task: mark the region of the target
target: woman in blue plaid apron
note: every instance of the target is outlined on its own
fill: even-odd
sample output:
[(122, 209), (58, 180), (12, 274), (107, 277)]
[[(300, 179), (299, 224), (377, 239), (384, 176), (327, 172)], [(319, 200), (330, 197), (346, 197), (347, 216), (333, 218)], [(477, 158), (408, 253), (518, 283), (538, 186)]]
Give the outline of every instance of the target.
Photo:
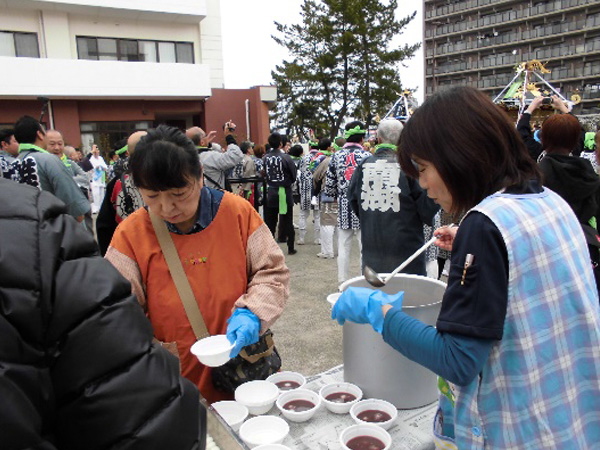
[(585, 449), (600, 448), (600, 307), (585, 237), (574, 213), (562, 198), (541, 184), (539, 171), (507, 117), (486, 95), (472, 88), (458, 87), (438, 92), (420, 107), (407, 123), (401, 137), (399, 159), (406, 174), (418, 178), (421, 185), (444, 210), (456, 216), (465, 213), (459, 227), (436, 229), (439, 247), (452, 251), (448, 283), (435, 329), (405, 314), (399, 304), (382, 305), (372, 298), (359, 298), (343, 293), (332, 313), (333, 318), (371, 324), (393, 348), (440, 375), (440, 403), (433, 427), (437, 449), (533, 449), (552, 448)]

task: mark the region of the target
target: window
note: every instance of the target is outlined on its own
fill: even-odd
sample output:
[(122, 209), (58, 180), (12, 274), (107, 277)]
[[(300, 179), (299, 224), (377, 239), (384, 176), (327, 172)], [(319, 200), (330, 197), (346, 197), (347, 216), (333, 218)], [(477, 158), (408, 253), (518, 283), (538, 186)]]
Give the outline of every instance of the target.
[(10, 32), (4, 31), (0, 31), (0, 56), (25, 57), (40, 58), (37, 36), (37, 33)]
[(158, 62), (157, 55), (157, 47), (156, 42), (152, 41), (139, 41), (138, 44), (139, 49), (140, 61), (153, 62)]
[[(89, 37), (78, 36), (77, 41), (78, 55), (79, 59), (100, 60), (139, 61), (169, 63), (185, 63), (194, 64), (194, 59), (193, 44), (188, 42), (173, 42), (111, 38)], [(2, 51), (3, 45), (2, 38), (0, 35), (0, 52)]]
[(171, 42), (159, 42), (158, 47), (159, 45), (159, 61), (165, 63), (175, 63), (176, 59), (175, 44)]
[(152, 122), (146, 121), (136, 122), (128, 121), (126, 122), (85, 122), (80, 124), (80, 129), (82, 141), (82, 147), (87, 150), (86, 154), (94, 143), (100, 147), (102, 151), (109, 151), (114, 145), (118, 141), (131, 135), (134, 131), (147, 130), (153, 126)]
[(119, 48), (119, 60), (124, 61), (141, 61), (138, 48), (138, 42), (134, 40), (118, 40)]

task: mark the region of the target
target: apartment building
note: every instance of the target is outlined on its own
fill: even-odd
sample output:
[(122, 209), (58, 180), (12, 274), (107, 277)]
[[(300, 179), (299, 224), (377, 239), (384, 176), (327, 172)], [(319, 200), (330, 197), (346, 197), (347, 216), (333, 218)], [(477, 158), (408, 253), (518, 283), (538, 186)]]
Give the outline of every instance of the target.
[(10, 125), (24, 113), (38, 118), (45, 108), (44, 125), (62, 131), (68, 144), (89, 149), (94, 142), (105, 150), (116, 141), (136, 130), (143, 130), (164, 123), (184, 129), (193, 125), (217, 129), (217, 121), (223, 117), (237, 121), (240, 138), (267, 134), (263, 122), (274, 99), (273, 88), (259, 87), (227, 95), (236, 99), (230, 104), (209, 100), (216, 93), (224, 95), (220, 3), (216, 0), (0, 0), (0, 125)]
[(424, 0), (425, 95), (430, 95), (441, 87), (452, 85), (469, 85), (485, 91), (492, 97), (499, 93), (513, 78), (517, 64), (535, 59), (542, 61), (551, 72), (543, 76), (568, 99), (577, 94), (582, 101), (573, 108), (576, 114), (600, 114), (600, 0)]

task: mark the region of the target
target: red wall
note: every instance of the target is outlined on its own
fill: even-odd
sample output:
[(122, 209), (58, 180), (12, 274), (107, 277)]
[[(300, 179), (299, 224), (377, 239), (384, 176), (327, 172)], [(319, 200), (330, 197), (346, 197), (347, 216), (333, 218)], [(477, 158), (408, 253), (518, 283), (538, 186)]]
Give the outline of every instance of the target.
[[(77, 147), (81, 145), (80, 122), (141, 121), (154, 121), (157, 115), (181, 114), (198, 116), (202, 117), (204, 113), (204, 101), (155, 101), (133, 100), (103, 100), (99, 101), (89, 100), (52, 100), (54, 127), (62, 133), (67, 144)], [(43, 102), (24, 100), (0, 100), (0, 124), (14, 124), (21, 116), (26, 115), (39, 119)], [(49, 123), (46, 115), (45, 123)]]
[[(132, 121), (154, 121), (157, 116), (185, 114), (200, 117), (198, 125), (208, 131), (217, 130), (217, 142), (224, 144), (223, 124), (231, 119), (237, 126), (236, 137), (239, 142), (248, 138), (246, 122), (245, 99), (250, 100), (250, 139), (259, 145), (266, 143), (270, 131), (268, 105), (260, 100), (260, 87), (248, 89), (213, 89), (211, 97), (204, 102), (199, 101), (97, 100), (52, 100), (52, 105), (55, 128), (63, 133), (66, 142), (76, 147), (80, 145), (80, 122)], [(39, 118), (43, 102), (32, 100), (0, 100), (0, 123), (11, 124), (24, 114)]]
[(248, 132), (246, 122), (246, 111), (245, 100), (249, 99), (250, 121), (250, 139), (258, 145), (266, 142), (270, 131), (269, 127), (268, 106), (260, 100), (260, 89), (257, 87), (250, 89), (212, 89), (212, 95), (206, 102), (206, 131), (217, 130), (217, 136), (216, 141), (222, 144), (224, 143), (223, 124), (230, 120), (236, 124), (237, 128), (235, 135), (238, 142), (248, 139)]

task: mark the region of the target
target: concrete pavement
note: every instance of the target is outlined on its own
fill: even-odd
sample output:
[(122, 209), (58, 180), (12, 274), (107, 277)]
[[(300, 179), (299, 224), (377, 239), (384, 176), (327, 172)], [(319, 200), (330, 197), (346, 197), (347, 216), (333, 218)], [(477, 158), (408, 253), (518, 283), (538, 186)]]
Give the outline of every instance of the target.
[[(342, 327), (330, 318), (331, 308), (326, 299), (327, 295), (338, 290), (336, 259), (321, 259), (316, 256), (320, 251), (320, 245), (313, 244), (314, 238), (313, 220), (309, 220), (304, 245), (295, 245), (298, 252), (294, 255), (287, 255), (287, 245), (279, 244), (286, 256), (286, 263), (290, 269), (291, 277), (290, 297), (282, 315), (272, 327), (277, 348), (282, 358), (282, 370), (297, 371), (306, 376), (316, 374), (342, 363)], [(358, 276), (360, 272), (358, 243), (353, 239), (350, 269), (350, 277)], [(298, 206), (294, 207), (296, 224)]]

